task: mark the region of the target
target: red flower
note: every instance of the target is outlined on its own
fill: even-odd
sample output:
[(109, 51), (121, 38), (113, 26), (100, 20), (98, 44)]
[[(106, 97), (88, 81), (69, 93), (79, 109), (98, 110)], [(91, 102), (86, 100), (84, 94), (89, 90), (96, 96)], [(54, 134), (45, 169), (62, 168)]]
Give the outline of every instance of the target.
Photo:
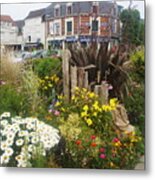
[(96, 139), (96, 137), (97, 136), (93, 135), (91, 137), (92, 140)]
[(98, 150), (102, 153), (106, 152), (105, 151), (105, 148), (101, 148)]
[(100, 158), (102, 159), (105, 159), (106, 157), (106, 155), (104, 154), (100, 154)]
[(114, 138), (113, 141), (114, 142), (118, 142), (121, 141), (117, 138)]
[(81, 140), (77, 140), (76, 143), (77, 145), (81, 145), (82, 141)]
[(96, 147), (98, 145), (94, 142), (92, 142), (91, 145), (92, 147)]

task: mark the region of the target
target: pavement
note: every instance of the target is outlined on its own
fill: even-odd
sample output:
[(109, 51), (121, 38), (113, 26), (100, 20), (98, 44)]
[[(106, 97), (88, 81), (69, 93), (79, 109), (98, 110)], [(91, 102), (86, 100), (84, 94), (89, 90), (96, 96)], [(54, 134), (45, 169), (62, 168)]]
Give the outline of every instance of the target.
[(145, 159), (143, 155), (140, 159), (138, 164), (136, 165), (135, 170), (145, 170), (145, 161), (144, 163)]

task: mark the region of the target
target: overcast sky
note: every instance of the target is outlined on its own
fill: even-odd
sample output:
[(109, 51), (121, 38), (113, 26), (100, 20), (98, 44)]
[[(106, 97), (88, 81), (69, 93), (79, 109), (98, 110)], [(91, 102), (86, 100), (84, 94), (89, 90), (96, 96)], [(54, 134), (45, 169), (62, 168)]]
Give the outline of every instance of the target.
[[(28, 15), (29, 11), (38, 9), (47, 7), (51, 3), (19, 3), (14, 4), (8, 3), (10, 4), (1, 4), (1, 14), (7, 14), (11, 16), (14, 20), (18, 20), (23, 19)], [(140, 11), (141, 17), (142, 18), (144, 18), (144, 2), (143, 0), (135, 1), (133, 0), (133, 6)], [(129, 3), (129, 1), (127, 0), (119, 0), (121, 1), (117, 1), (117, 4), (124, 6), (126, 8), (128, 7)], [(13, 1), (0, 0), (0, 3), (17, 2), (27, 2), (29, 1), (19, 0), (11, 0)]]

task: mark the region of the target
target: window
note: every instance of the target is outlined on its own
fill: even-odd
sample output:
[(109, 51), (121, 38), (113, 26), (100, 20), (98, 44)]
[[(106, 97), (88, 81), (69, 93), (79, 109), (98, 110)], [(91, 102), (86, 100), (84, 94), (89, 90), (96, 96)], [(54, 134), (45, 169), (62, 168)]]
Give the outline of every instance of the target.
[(58, 16), (60, 16), (60, 10), (61, 9), (57, 8), (55, 10), (55, 14), (56, 18)]
[(97, 14), (98, 12), (98, 7), (99, 6), (93, 5), (92, 9), (93, 13)]
[(67, 32), (72, 32), (72, 21), (68, 21), (70, 22), (67, 22)]
[(72, 12), (72, 6), (67, 6), (67, 15), (70, 15)]
[(54, 33), (59, 35), (60, 33), (60, 24), (59, 23), (55, 23), (54, 26)]
[(98, 31), (98, 21), (97, 20), (93, 20), (92, 23), (92, 31)]
[(28, 41), (31, 42), (31, 36), (28, 36)]

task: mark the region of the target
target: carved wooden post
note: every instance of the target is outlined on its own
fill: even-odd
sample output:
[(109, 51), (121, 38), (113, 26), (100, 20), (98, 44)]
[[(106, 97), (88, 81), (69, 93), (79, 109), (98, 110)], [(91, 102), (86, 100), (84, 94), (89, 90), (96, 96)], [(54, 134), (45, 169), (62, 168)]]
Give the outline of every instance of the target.
[(77, 87), (77, 67), (75, 66), (71, 66), (71, 78), (70, 76), (71, 80), (71, 94), (73, 95), (75, 87)]
[(100, 98), (102, 104), (104, 104), (108, 103), (108, 85), (105, 83), (100, 84), (102, 85), (96, 85), (94, 89), (95, 94), (97, 94)]
[(70, 51), (68, 50), (64, 50), (63, 57), (62, 67), (63, 75), (63, 89), (64, 95), (65, 95), (67, 100), (69, 101), (70, 97), (70, 67), (69, 62), (70, 56), (71, 58)]

